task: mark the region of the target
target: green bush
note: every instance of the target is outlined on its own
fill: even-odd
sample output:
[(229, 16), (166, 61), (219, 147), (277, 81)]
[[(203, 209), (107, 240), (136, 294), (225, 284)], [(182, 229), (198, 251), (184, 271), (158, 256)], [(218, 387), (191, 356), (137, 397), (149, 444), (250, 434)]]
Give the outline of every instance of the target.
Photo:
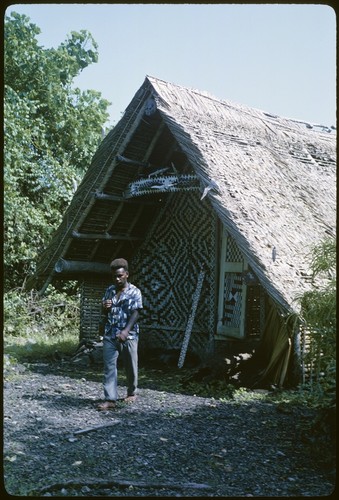
[(19, 289), (12, 290), (4, 294), (4, 345), (6, 355), (11, 359), (24, 360), (45, 357), (56, 351), (61, 352), (68, 352), (74, 349), (79, 340), (79, 297), (75, 295), (69, 296), (65, 293), (56, 290), (50, 286), (42, 298), (34, 291), (26, 292)]
[(336, 252), (336, 241), (331, 238), (314, 247), (312, 255), (311, 266), (315, 287), (300, 297), (301, 313), (301, 320), (310, 337), (310, 344), (304, 360), (310, 368), (310, 378), (307, 383), (314, 394), (318, 392), (326, 400), (334, 394), (336, 385), (336, 280), (335, 276)]

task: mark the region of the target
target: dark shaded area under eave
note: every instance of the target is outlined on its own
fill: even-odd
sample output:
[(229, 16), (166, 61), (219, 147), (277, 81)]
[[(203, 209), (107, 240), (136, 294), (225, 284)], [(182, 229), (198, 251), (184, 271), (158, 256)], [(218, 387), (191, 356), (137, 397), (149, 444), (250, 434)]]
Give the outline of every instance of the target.
[[(157, 112), (149, 117), (144, 116), (124, 150), (124, 157), (132, 162), (118, 162), (104, 188), (95, 201), (76, 233), (63, 257), (66, 260), (108, 263), (114, 258), (122, 256), (129, 260), (138, 248), (167, 197), (167, 193), (156, 193), (124, 200), (124, 195), (128, 186), (132, 182), (145, 178), (161, 169), (168, 169), (165, 173), (173, 173), (173, 167), (177, 173), (193, 173), (193, 169), (189, 164), (186, 156), (178, 146), (176, 141), (167, 126), (163, 125), (161, 114)], [(145, 157), (155, 135), (161, 131), (147, 162), (143, 164), (142, 159)], [(92, 236), (86, 240), (85, 235)]]

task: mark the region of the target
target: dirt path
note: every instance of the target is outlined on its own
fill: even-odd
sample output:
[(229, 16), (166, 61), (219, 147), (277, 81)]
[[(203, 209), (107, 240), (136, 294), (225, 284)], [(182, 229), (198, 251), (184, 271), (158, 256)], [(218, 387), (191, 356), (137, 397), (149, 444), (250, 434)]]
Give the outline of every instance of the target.
[[(40, 364), (19, 366), (4, 378), (4, 459), (5, 489), (9, 495), (28, 496), (32, 493), (36, 496), (211, 496), (240, 497), (263, 496), (271, 497), (300, 496), (327, 496), (334, 488), (334, 476), (311, 457), (309, 446), (303, 442), (298, 425), (310, 417), (306, 410), (292, 409), (264, 400), (240, 398), (226, 402), (161, 390), (156, 381), (152, 384), (149, 378), (141, 376), (139, 397), (135, 403), (128, 405), (122, 403), (116, 412), (97, 412), (96, 405), (102, 395), (101, 374), (69, 364)], [(121, 397), (125, 396), (125, 388), (120, 386)], [(169, 372), (162, 377), (171, 377)]]

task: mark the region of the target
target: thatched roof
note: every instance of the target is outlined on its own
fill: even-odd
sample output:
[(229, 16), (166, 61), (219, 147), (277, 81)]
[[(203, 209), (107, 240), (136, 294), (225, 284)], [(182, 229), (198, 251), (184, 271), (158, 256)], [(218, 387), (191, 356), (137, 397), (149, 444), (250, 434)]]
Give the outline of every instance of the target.
[[(35, 278), (38, 285), (53, 278), (55, 263), (61, 258), (105, 262), (112, 256), (112, 234), (120, 236), (114, 243), (116, 251), (121, 253), (145, 231), (154, 211), (153, 196), (122, 200), (128, 186), (140, 176), (148, 152), (156, 156), (156, 141), (164, 141), (167, 133), (176, 143), (172, 148), (173, 154), (185, 156), (185, 161), (179, 161), (177, 172), (197, 177), (201, 193), (210, 185), (215, 187), (208, 191), (207, 197), (221, 220), (235, 240), (262, 284), (273, 299), (285, 309), (295, 309), (294, 299), (309, 287), (309, 273), (310, 251), (313, 245), (334, 234), (336, 224), (336, 134), (333, 129), (284, 118), (226, 101), (219, 100), (203, 92), (185, 88), (147, 76), (118, 124), (103, 141), (59, 228), (39, 261)], [(119, 206), (113, 218), (108, 217), (102, 192), (117, 197), (116, 202)], [(75, 230), (101, 234), (102, 239), (94, 249), (93, 239), (80, 239)], [(145, 123), (145, 113), (153, 98), (156, 104), (156, 118)], [(140, 163), (138, 173), (135, 166), (129, 166), (119, 155), (126, 156)], [(131, 217), (138, 221), (139, 234), (130, 229)], [(76, 236), (82, 245), (75, 246)], [(174, 157), (168, 153), (169, 165)], [(95, 253), (100, 246), (101, 253)]]

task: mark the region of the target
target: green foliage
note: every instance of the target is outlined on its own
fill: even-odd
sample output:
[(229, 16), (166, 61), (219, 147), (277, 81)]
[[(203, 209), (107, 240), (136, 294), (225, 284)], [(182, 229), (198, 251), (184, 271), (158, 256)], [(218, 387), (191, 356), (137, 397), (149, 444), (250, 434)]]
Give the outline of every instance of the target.
[(39, 45), (37, 39), (40, 29), (29, 21), (27, 16), (14, 13), (5, 18), (4, 57), (4, 217), (5, 239), (4, 243), (5, 289), (9, 290), (23, 283), (27, 274), (34, 271), (37, 256), (58, 225), (102, 138), (103, 127), (108, 118), (107, 108), (110, 103), (101, 97), (100, 93), (93, 90), (82, 92), (72, 86), (74, 78), (89, 65), (98, 61), (97, 44), (87, 31), (71, 32), (66, 41), (57, 48), (46, 49)]
[(204, 383), (200, 382), (190, 381), (185, 387), (185, 391), (187, 394), (194, 395), (202, 397), (212, 397), (216, 399), (227, 400), (232, 399), (236, 391), (235, 385), (230, 384), (223, 380), (215, 380), (217, 379)]
[(336, 270), (336, 239), (328, 238), (318, 245), (313, 248), (312, 255), (312, 268), (313, 276), (323, 275), (327, 277), (329, 281), (328, 286), (335, 285), (335, 281), (332, 281)]
[(65, 293), (57, 291), (50, 286), (42, 298), (34, 292), (25, 292), (18, 289), (4, 293), (4, 341), (6, 357), (5, 367), (10, 367), (16, 361), (33, 360), (51, 356), (56, 350), (60, 353), (73, 351), (78, 344), (79, 334), (79, 298), (75, 296), (71, 297)]
[(312, 254), (311, 267), (316, 286), (312, 290), (307, 292), (300, 298), (301, 312), (301, 319), (304, 325), (305, 330), (309, 332), (310, 342), (308, 353), (306, 354), (305, 361), (311, 368), (311, 379), (309, 382), (312, 392), (317, 391), (326, 399), (326, 394), (333, 393), (336, 385), (336, 281), (335, 277), (336, 251), (336, 241), (333, 239), (328, 239), (315, 247)]
[(300, 299), (302, 314), (306, 322), (313, 327), (331, 329), (335, 328), (336, 318), (336, 278), (335, 274), (336, 268), (336, 240), (329, 239), (324, 241), (313, 249), (311, 261), (311, 267), (312, 273), (316, 286), (313, 290), (304, 294)]

